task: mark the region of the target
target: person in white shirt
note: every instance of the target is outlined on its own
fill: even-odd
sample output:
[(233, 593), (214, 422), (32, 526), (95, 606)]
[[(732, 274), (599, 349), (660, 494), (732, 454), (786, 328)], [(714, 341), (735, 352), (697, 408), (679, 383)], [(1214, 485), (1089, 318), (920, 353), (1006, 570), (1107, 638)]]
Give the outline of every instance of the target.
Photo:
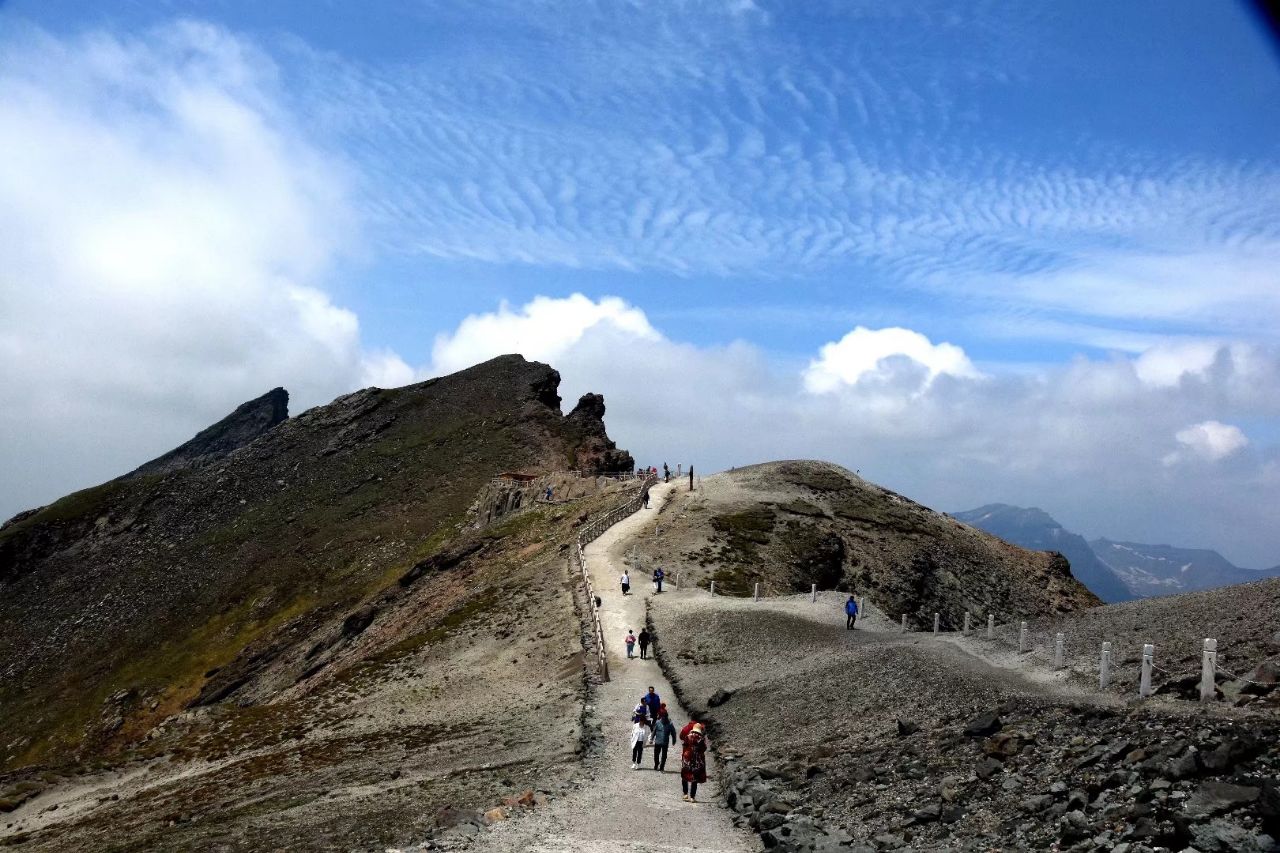
[(629, 594), (630, 586), (629, 574), (624, 570), (620, 578), (620, 582), (623, 596)]

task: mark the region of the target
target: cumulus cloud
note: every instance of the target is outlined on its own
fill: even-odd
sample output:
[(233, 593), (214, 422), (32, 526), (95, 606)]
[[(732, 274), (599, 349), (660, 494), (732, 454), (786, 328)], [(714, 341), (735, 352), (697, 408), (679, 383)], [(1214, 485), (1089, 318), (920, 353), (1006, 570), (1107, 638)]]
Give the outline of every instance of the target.
[(455, 331), (438, 335), (434, 343), (430, 371), (434, 375), (450, 373), (503, 353), (519, 352), (529, 359), (553, 363), (591, 331), (613, 332), (623, 337), (640, 341), (655, 341), (661, 338), (642, 311), (615, 297), (606, 297), (596, 301), (581, 294), (574, 294), (566, 298), (538, 297), (515, 311), (504, 301), (495, 312), (467, 316)]
[(1239, 427), (1214, 420), (1209, 420), (1186, 427), (1177, 432), (1174, 437), (1184, 448), (1167, 455), (1164, 459), (1165, 465), (1172, 465), (1191, 457), (1214, 462), (1224, 459), (1238, 452), (1249, 444), (1248, 438)]
[(887, 328), (875, 330), (859, 326), (838, 341), (823, 345), (817, 358), (811, 361), (804, 375), (805, 388), (814, 393), (832, 392), (844, 386), (855, 385), (866, 376), (885, 370), (888, 362), (900, 357), (922, 368), (920, 386), (925, 388), (938, 376), (943, 374), (966, 379), (977, 378), (979, 373), (961, 348), (949, 343), (934, 344), (923, 334), (904, 328)]
[(7, 59), (0, 74), (0, 211), (0, 351), (5, 357), (6, 380), (0, 387), (0, 451), (6, 482), (0, 503), (12, 510), (119, 473), (178, 443), (253, 395), (280, 384), (291, 389), (294, 410), (327, 400), (369, 379), (402, 381), (412, 373), (392, 352), (365, 353), (356, 314), (334, 303), (319, 286), (358, 225), (347, 212), (348, 174), (340, 163), (313, 147), (277, 103), (274, 65), (251, 45), (214, 26), (180, 22), (133, 40), (95, 32), (63, 40), (33, 29), (10, 28), (0, 45)]

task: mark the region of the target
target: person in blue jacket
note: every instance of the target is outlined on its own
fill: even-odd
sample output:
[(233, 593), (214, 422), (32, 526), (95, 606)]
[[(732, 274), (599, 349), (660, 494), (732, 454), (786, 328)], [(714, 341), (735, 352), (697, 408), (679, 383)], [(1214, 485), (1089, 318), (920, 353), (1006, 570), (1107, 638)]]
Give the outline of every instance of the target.
[(851, 593), (845, 605), (845, 610), (847, 618), (846, 623), (847, 630), (854, 630), (856, 619), (858, 615), (858, 606), (855, 598)]

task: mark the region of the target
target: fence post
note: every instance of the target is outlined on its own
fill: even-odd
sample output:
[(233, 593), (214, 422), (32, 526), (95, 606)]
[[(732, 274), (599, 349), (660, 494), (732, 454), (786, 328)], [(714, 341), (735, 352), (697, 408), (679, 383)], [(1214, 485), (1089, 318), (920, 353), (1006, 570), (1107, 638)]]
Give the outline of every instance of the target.
[(933, 633), (936, 634), (939, 632), (940, 618), (940, 614), (935, 611), (933, 618)]
[(1055, 640), (1055, 647), (1053, 667), (1056, 671), (1064, 668), (1064, 633), (1057, 633)]
[(817, 587), (816, 583), (811, 585), (811, 603), (816, 603), (816, 599)]
[(964, 615), (963, 626), (963, 634), (968, 635), (971, 630), (971, 612), (966, 611)]
[(713, 597), (715, 594), (715, 582), (713, 579), (710, 583), (710, 593)]
[(1152, 692), (1151, 684), (1153, 663), (1154, 647), (1152, 644), (1144, 644), (1143, 646), (1139, 693), (1140, 697), (1145, 698), (1149, 697)]
[(1215, 682), (1216, 668), (1217, 644), (1216, 639), (1205, 638), (1203, 642), (1203, 655), (1200, 691), (1200, 698), (1201, 702), (1213, 701), (1216, 697), (1216, 686)]
[(988, 612), (987, 627), (987, 640), (994, 640), (995, 621), (994, 614)]
[(859, 614), (860, 616), (864, 615), (865, 605), (865, 596), (859, 597), (858, 606)]
[(904, 633), (907, 631), (907, 618), (906, 614), (901, 614), (901, 632)]
[(758, 602), (760, 597), (760, 585), (758, 581), (754, 585), (754, 589), (753, 600)]
[(1111, 644), (1108, 640), (1102, 643), (1099, 678), (1099, 685), (1100, 689), (1106, 689), (1110, 681), (1111, 655)]
[(1018, 646), (1019, 653), (1026, 653), (1028, 650), (1028, 645), (1027, 641), (1028, 637), (1027, 621), (1021, 621), (1020, 626)]
[(678, 591), (679, 587), (679, 573), (675, 573), (673, 576), (673, 588)]

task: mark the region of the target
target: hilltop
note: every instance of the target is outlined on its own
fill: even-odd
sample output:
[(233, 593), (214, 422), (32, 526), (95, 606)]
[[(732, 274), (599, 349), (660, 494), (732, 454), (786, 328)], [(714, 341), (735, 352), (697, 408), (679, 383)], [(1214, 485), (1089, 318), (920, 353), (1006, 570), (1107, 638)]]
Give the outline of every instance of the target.
[(642, 563), (660, 558), (669, 573), (680, 573), (682, 583), (708, 587), (714, 579), (718, 594), (750, 595), (758, 581), (767, 595), (807, 591), (811, 588), (852, 590), (876, 602), (887, 614), (907, 614), (914, 625), (930, 624), (937, 611), (944, 627), (953, 627), (966, 607), (976, 613), (1029, 614), (1072, 611), (1101, 603), (1073, 575), (1061, 555), (1025, 550), (928, 508), (833, 464), (813, 461), (784, 461), (755, 465), (705, 478), (697, 492), (676, 488), (662, 515), (662, 533)]

